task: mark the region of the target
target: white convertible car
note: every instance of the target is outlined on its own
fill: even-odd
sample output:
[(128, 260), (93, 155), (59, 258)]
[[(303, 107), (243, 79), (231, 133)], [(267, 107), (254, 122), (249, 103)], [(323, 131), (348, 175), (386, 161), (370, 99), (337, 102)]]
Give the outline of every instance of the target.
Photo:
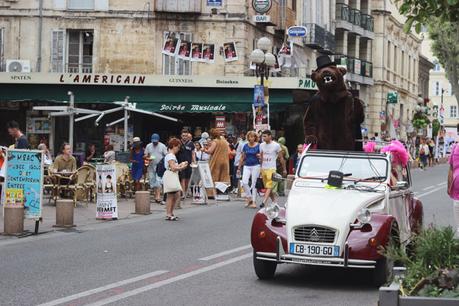
[(413, 233), (419, 231), (422, 226), (423, 214), (422, 203), (414, 197), (411, 189), (410, 167), (391, 168), (391, 154), (354, 152), (318, 151), (306, 151), (302, 157), (285, 208), (270, 205), (258, 212), (254, 217), (251, 233), (251, 239), (255, 272), (260, 279), (273, 278), (278, 264), (285, 263), (353, 268), (373, 269), (373, 282), (378, 286), (386, 282), (391, 275), (393, 263), (381, 254), (382, 248), (392, 241), (408, 248)]

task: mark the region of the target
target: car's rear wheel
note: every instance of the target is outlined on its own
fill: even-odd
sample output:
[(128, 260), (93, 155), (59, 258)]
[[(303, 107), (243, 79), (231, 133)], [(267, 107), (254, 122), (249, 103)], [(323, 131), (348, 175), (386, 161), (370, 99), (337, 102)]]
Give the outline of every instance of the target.
[[(394, 260), (384, 257), (376, 261), (376, 266), (373, 272), (373, 282), (375, 286), (379, 287), (387, 283), (391, 280), (393, 276)], [(389, 240), (386, 245), (393, 245), (399, 248), (400, 244), (400, 240), (398, 234), (398, 229), (395, 223), (394, 225), (393, 223)]]
[(268, 279), (272, 279), (274, 276), (277, 267), (277, 263), (275, 262), (270, 261), (260, 260), (256, 258), (256, 253), (254, 250), (253, 255), (253, 261), (255, 272), (258, 278), (262, 280)]

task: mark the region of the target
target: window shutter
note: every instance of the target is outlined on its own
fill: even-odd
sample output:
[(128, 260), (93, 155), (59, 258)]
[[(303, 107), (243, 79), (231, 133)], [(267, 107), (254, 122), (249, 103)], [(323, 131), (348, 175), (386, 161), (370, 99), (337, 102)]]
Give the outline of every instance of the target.
[(51, 72), (64, 72), (64, 55), (65, 49), (64, 51), (65, 39), (65, 31), (63, 30), (53, 30), (52, 32), (52, 36), (51, 43), (52, 41), (51, 52)]

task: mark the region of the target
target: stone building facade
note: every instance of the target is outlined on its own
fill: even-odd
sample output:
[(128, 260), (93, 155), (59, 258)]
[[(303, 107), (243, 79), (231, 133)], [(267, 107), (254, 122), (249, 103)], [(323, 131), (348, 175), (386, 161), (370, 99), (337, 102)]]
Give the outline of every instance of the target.
[[(419, 64), (422, 40), (412, 33), (403, 32), (404, 18), (398, 12), (397, 8), (391, 0), (383, 1), (372, 1), (372, 12), (375, 22), (375, 38), (373, 46), (374, 84), (371, 93), (370, 103), (367, 110), (371, 124), (369, 132), (384, 134), (391, 138), (396, 137), (407, 141), (408, 135), (412, 133), (411, 122), (418, 101), (419, 87)], [(388, 94), (394, 94), (398, 97), (396, 103), (388, 103)]]

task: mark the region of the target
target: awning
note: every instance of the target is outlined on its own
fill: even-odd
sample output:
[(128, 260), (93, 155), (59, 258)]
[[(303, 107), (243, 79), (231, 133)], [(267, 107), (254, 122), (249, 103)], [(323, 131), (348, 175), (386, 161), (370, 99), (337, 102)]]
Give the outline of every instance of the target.
[[(57, 102), (68, 101), (68, 91), (72, 91), (75, 96), (75, 103), (110, 103), (116, 101), (123, 101), (127, 95), (130, 103), (136, 103), (138, 108), (151, 111), (172, 113), (177, 112), (250, 112), (253, 98), (253, 90), (248, 88), (195, 88), (187, 87), (179, 88), (175, 87), (141, 86), (105, 86), (49, 84), (0, 84), (0, 101), (53, 101)], [(270, 89), (270, 104), (273, 109), (282, 108), (293, 102), (292, 89)]]

